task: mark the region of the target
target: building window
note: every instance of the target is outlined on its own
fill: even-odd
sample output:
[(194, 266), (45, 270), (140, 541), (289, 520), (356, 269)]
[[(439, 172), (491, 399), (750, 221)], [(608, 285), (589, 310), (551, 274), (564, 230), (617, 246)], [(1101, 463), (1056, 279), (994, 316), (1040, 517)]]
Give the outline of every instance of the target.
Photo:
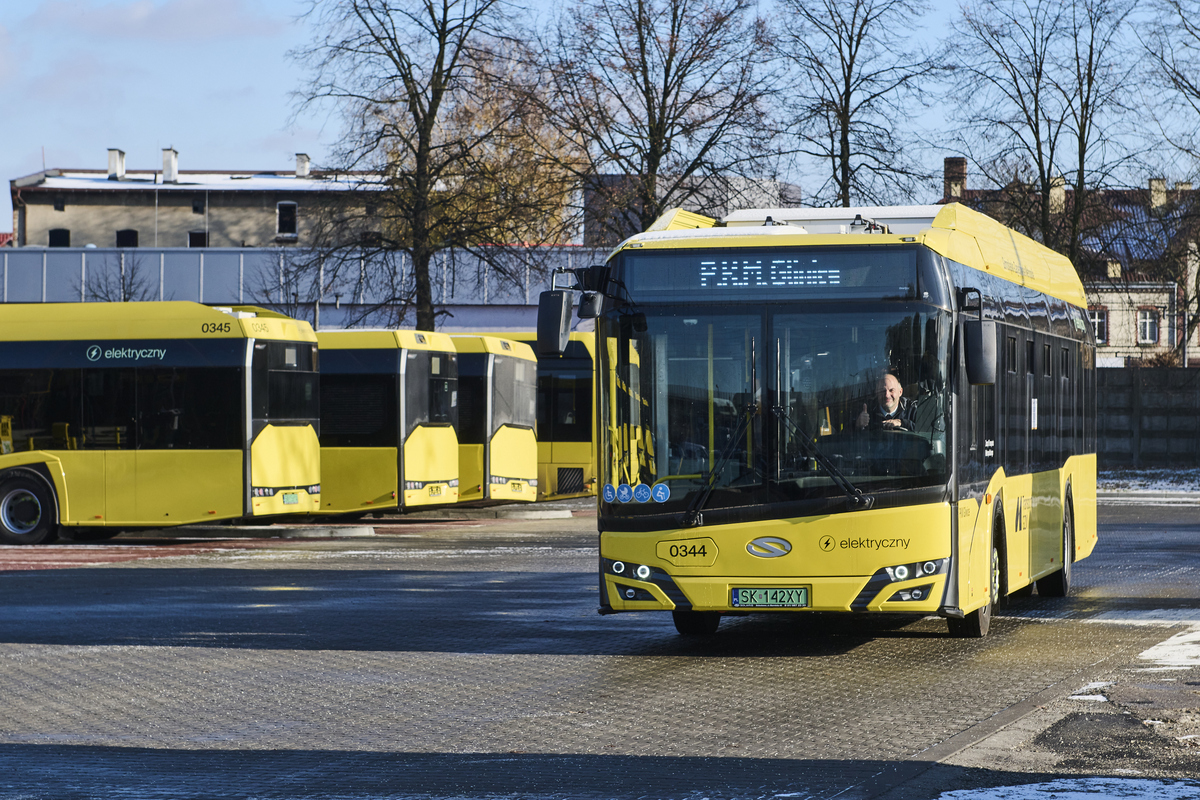
[(1159, 336), (1159, 319), (1157, 309), (1147, 308), (1138, 309), (1137, 317), (1138, 329), (1138, 344), (1157, 344)]
[(48, 243), (48, 247), (70, 247), (70, 233), (69, 229), (50, 229), (48, 235), (49, 236)]
[(202, 196), (197, 196), (193, 198), (192, 207), (193, 214), (204, 214), (206, 210), (205, 198)]
[(138, 230), (126, 229), (116, 231), (116, 247), (121, 248), (134, 248), (138, 247)]
[(202, 248), (208, 246), (208, 235), (206, 231), (190, 231), (188, 234), (188, 248)]
[(1006, 352), (1006, 366), (1009, 373), (1017, 373), (1017, 363), (1016, 365), (1017, 352), (1016, 337), (1007, 337)]
[(297, 237), (297, 204), (293, 202), (281, 202), (277, 204), (277, 235), (281, 237)]
[(1097, 345), (1103, 345), (1108, 343), (1107, 309), (1100, 307), (1088, 309), (1088, 316), (1092, 326)]
[(1035, 352), (1034, 341), (1025, 341), (1026, 368), (1027, 374), (1033, 375), (1036, 372), (1035, 367)]
[(55, 211), (65, 211), (65, 198), (61, 195), (56, 195), (53, 200), (53, 207)]

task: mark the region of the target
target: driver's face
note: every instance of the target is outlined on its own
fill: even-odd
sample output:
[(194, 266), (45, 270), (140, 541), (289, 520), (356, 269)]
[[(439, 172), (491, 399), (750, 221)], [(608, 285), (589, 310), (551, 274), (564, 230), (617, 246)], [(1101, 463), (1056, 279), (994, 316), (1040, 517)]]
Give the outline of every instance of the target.
[(902, 388), (898, 380), (893, 376), (889, 374), (880, 381), (878, 386), (879, 400), (880, 405), (889, 413), (895, 412), (903, 392)]

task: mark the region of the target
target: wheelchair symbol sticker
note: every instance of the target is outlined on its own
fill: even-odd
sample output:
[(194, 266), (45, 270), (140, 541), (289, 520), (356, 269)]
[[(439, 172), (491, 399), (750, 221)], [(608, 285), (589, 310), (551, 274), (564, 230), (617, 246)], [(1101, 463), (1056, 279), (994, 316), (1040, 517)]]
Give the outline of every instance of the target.
[(602, 491), (603, 500), (608, 503), (613, 503), (616, 499), (617, 494), (616, 489), (612, 484), (605, 484)]

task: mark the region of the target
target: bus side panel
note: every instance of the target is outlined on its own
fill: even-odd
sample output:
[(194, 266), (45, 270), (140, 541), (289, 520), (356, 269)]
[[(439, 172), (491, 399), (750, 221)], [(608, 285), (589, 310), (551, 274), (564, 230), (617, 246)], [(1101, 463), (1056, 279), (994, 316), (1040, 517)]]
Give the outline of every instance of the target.
[(558, 465), (554, 464), (552, 445), (549, 441), (538, 441), (538, 500), (550, 499), (557, 491), (557, 483), (555, 474)]
[[(311, 425), (295, 426), (281, 426), (267, 425), (255, 438), (251, 446), (251, 481), (253, 487), (302, 487), (320, 483), (320, 448), (317, 435)], [(320, 511), (320, 495), (313, 496), (302, 490), (297, 490), (299, 502), (295, 504), (284, 504), (284, 492), (277, 492), (274, 497), (252, 497), (252, 515), (299, 513), (315, 513)]]
[(1032, 580), (1061, 569), (1062, 513), (1062, 502), (1064, 494), (1064, 471), (1056, 469), (1032, 474), (1032, 509), (1030, 530), (1030, 552), (1029, 575)]
[(417, 481), (425, 485), (419, 489), (404, 489), (404, 506), (412, 506), (452, 503), (459, 499), (459, 489), (451, 484), (459, 478), (458, 442), (454, 429), (448, 426), (431, 427), (417, 426), (404, 443), (404, 481)]
[(476, 501), (486, 498), (483, 485), (487, 477), (484, 473), (483, 463), (485, 447), (481, 444), (460, 444), (458, 448), (459, 464), (459, 502)]
[(136, 523), (174, 525), (209, 520), (238, 518), (242, 516), (243, 502), (242, 452), (238, 450), (138, 450), (136, 462), (138, 481), (136, 500)]
[(397, 450), (393, 447), (327, 447), (321, 449), (321, 512), (331, 514), (352, 513), (397, 507)]
[[(549, 476), (553, 481), (552, 488), (547, 490), (556, 497), (572, 497), (595, 496), (596, 492), (594, 450), (592, 442), (553, 442), (552, 446), (553, 475)], [(571, 493), (565, 492), (558, 485), (558, 468), (572, 468), (582, 470), (584, 491)]]
[(1032, 474), (1007, 476), (998, 494), (1003, 503), (1004, 523), (1004, 568), (1009, 592), (1031, 583), (1030, 569), (1031, 543), (1030, 530), (1031, 512)]
[(90, 525), (103, 524), (106, 520), (106, 452), (101, 450), (91, 451), (62, 451), (55, 454), (62, 464), (62, 472), (69, 477), (69, 504), (65, 492), (58, 497), (60, 507), (60, 521), (65, 524), (79, 524)]
[(1067, 460), (1066, 471), (1071, 484), (1074, 518), (1075, 560), (1083, 559), (1091, 554), (1098, 540), (1097, 529), (1097, 456), (1093, 454), (1073, 456)]
[(534, 502), (537, 498), (537, 490), (533, 483), (537, 478), (538, 471), (536, 435), (533, 430), (502, 425), (493, 436), (490, 445), (490, 475), (507, 478), (506, 483), (490, 483), (490, 498), (495, 499)]
[(106, 523), (112, 524), (137, 523), (137, 450), (110, 450), (105, 452), (106, 500)]

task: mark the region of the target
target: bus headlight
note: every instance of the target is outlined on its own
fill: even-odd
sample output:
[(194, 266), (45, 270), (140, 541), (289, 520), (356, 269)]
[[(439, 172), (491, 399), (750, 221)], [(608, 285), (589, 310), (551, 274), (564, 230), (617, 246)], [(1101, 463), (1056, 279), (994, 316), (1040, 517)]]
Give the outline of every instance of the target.
[(651, 568), (646, 565), (639, 565), (634, 572), (635, 577), (640, 580), (645, 581), (649, 579), (651, 575)]
[(614, 561), (611, 567), (612, 572), (619, 575), (624, 573), (625, 569), (624, 563), (620, 561)]
[(915, 578), (927, 577), (933, 575), (944, 574), (948, 569), (950, 558), (945, 558), (909, 564), (886, 567), (885, 571), (892, 582), (899, 582)]

